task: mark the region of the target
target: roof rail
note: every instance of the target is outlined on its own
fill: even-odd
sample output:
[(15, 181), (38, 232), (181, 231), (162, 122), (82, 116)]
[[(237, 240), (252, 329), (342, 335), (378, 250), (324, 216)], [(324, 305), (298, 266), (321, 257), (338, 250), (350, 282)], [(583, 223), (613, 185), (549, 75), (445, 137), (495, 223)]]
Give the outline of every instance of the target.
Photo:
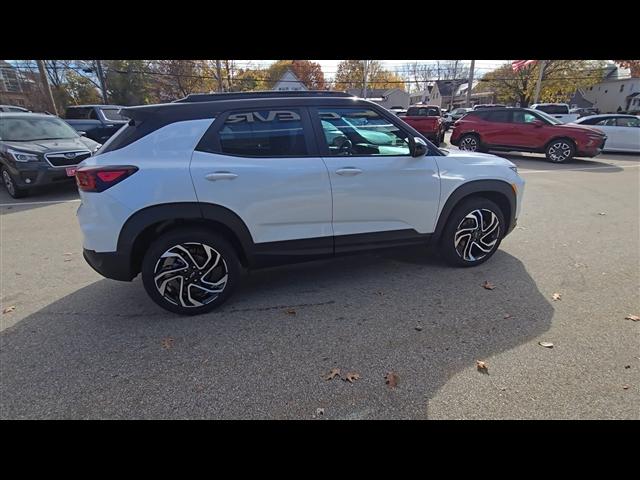
[(212, 93), (210, 94), (189, 94), (184, 98), (176, 100), (173, 103), (209, 102), (214, 101), (239, 99), (260, 98), (298, 97), (352, 97), (354, 96), (345, 92), (317, 90), (312, 90), (308, 91), (263, 91), (241, 92)]

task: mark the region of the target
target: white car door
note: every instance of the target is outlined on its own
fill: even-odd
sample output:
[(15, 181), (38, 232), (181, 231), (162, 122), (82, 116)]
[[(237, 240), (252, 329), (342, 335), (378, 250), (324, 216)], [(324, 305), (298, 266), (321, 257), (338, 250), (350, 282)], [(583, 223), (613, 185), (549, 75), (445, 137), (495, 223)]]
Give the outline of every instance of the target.
[(616, 117), (616, 126), (609, 128), (616, 129), (620, 138), (620, 148), (628, 151), (632, 151), (636, 152), (640, 151), (640, 117)]
[(293, 108), (273, 108), (261, 110), (246, 110), (229, 112), (216, 120), (193, 153), (190, 169), (198, 201), (226, 207), (240, 217), (248, 228), (254, 243), (260, 243), (317, 238), (323, 237), (332, 250), (332, 203), (330, 183), (324, 162), (316, 155), (312, 157), (312, 132), (306, 110)]
[[(376, 110), (365, 107), (317, 107), (309, 110), (317, 132), (317, 137), (329, 174), (333, 196), (333, 228), (336, 239), (336, 252), (340, 252), (341, 236), (371, 233), (373, 243), (385, 235), (380, 232), (386, 232), (388, 238), (400, 239), (434, 232), (436, 222), (440, 192), (440, 179), (435, 157), (427, 155), (415, 158), (411, 156), (405, 134), (396, 124)], [(336, 135), (338, 129), (343, 135)]]
[(607, 139), (605, 143), (605, 150), (617, 150), (624, 149), (624, 140), (622, 137), (621, 129), (616, 126), (616, 117), (610, 117), (602, 120), (593, 126), (595, 127), (607, 135)]

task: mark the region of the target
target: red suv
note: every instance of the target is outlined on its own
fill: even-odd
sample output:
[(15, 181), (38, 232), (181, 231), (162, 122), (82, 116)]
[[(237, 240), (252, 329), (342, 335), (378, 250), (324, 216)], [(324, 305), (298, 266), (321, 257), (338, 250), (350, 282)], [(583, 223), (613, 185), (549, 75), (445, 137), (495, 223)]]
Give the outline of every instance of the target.
[(588, 127), (564, 124), (543, 112), (520, 108), (502, 108), (499, 109), (472, 111), (456, 122), (451, 137), (451, 143), (463, 150), (477, 151), (502, 150), (545, 153), (549, 161), (559, 163), (569, 160), (574, 156), (593, 157), (601, 152), (607, 137), (601, 131)]

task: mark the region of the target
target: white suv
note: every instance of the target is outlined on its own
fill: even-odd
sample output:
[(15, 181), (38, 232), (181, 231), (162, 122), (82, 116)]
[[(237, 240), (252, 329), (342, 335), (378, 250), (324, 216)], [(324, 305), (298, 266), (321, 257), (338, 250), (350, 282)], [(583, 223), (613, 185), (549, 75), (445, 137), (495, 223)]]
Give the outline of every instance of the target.
[(84, 237), (84, 257), (93, 268), (107, 278), (130, 281), (140, 272), (146, 291), (157, 304), (179, 314), (197, 314), (209, 311), (228, 299), (239, 280), (243, 269), (332, 257), (356, 252), (431, 242), (437, 244), (447, 262), (459, 266), (476, 266), (491, 257), (504, 237), (515, 227), (521, 204), (524, 183), (513, 164), (497, 156), (460, 151), (448, 152), (437, 149), (415, 130), (386, 109), (371, 102), (337, 92), (256, 92), (189, 96), (171, 104), (123, 108), (120, 112), (131, 120), (94, 155), (81, 163), (76, 174), (82, 202), (77, 214)]

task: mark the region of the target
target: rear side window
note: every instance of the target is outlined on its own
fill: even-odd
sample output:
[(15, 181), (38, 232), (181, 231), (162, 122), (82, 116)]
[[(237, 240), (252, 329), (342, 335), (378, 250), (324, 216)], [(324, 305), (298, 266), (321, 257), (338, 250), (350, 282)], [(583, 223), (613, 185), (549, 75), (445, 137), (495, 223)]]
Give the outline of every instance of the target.
[(640, 119), (636, 118), (624, 117), (618, 117), (616, 120), (616, 124), (617, 126), (626, 127), (640, 127)]
[(218, 133), (222, 153), (241, 156), (256, 157), (306, 156), (308, 153), (300, 110), (296, 109), (284, 109), (280, 110), (258, 110), (236, 111), (229, 114)]
[(510, 121), (509, 118), (510, 111), (497, 111), (489, 110), (485, 112), (487, 113), (486, 120), (492, 122), (503, 123), (507, 123)]
[(68, 108), (65, 113), (65, 119), (89, 119), (93, 109), (89, 107), (82, 107), (78, 108)]
[(434, 107), (413, 107), (408, 109), (407, 116), (440, 116), (440, 113), (438, 109)]

